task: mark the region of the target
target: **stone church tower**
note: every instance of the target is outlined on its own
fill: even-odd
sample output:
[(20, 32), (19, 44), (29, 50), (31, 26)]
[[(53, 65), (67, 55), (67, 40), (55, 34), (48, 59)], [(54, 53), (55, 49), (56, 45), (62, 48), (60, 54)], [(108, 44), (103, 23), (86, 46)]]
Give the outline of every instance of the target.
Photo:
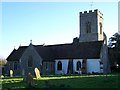
[(99, 11), (97, 10), (99, 9), (97, 9), (93, 11), (91, 10), (88, 11), (90, 12), (84, 11), (84, 13), (80, 12), (80, 29), (79, 42), (88, 42), (95, 41), (99, 41), (103, 40), (103, 14)]
[(108, 73), (110, 72), (110, 68), (108, 56), (107, 40), (107, 37), (103, 30), (103, 14), (97, 9), (93, 11), (91, 10), (88, 11), (90, 12), (84, 11), (84, 13), (80, 12), (80, 29), (79, 42), (86, 42), (99, 41), (103, 41), (103, 43), (101, 49), (100, 58), (103, 63), (103, 71), (104, 73)]

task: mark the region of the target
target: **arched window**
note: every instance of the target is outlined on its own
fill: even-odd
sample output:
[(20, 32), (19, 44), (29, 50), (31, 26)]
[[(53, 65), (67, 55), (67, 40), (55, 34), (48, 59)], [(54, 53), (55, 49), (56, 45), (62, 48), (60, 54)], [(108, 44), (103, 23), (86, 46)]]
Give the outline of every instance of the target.
[(81, 67), (81, 62), (79, 60), (77, 63), (77, 69), (78, 71)]
[(100, 27), (100, 34), (102, 34), (102, 23), (99, 23)]
[(14, 70), (17, 70), (17, 62), (14, 62)]
[(60, 61), (58, 61), (57, 66), (57, 70), (62, 70), (62, 62)]
[(33, 65), (33, 61), (32, 56), (29, 56), (28, 61), (28, 67), (32, 67)]
[(87, 22), (86, 25), (86, 33), (91, 33), (91, 22)]

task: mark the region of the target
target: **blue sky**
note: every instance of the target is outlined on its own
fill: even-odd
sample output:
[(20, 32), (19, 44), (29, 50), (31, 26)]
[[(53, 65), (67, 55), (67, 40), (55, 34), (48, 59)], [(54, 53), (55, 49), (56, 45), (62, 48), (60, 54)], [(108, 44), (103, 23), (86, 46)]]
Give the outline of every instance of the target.
[[(118, 31), (118, 3), (116, 2), (92, 2), (94, 3), (88, 2), (41, 2), (15, 2), (7, 2), (5, 3), (6, 2), (2, 3), (2, 21), (1, 40), (2, 44), (0, 47), (0, 51), (1, 49), (0, 55), (4, 56), (5, 58), (11, 53), (15, 46), (16, 50), (20, 45), (23, 46), (29, 45), (31, 39), (34, 45), (40, 45), (44, 43), (47, 45), (56, 44), (70, 43), (72, 42), (74, 37), (79, 37), (79, 12), (82, 12), (91, 10), (98, 9), (103, 13), (104, 23), (104, 31), (108, 37), (108, 38)], [(92, 3), (92, 7), (91, 5)]]

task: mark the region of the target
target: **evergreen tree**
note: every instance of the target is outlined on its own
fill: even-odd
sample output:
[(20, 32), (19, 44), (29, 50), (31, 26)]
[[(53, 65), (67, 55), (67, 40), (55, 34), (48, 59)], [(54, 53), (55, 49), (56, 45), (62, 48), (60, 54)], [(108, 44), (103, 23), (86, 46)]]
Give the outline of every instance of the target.
[(109, 53), (109, 57), (111, 65), (111, 69), (114, 69), (112, 70), (119, 68), (120, 66), (120, 34), (119, 33), (115, 33), (111, 38), (110, 36), (108, 43)]

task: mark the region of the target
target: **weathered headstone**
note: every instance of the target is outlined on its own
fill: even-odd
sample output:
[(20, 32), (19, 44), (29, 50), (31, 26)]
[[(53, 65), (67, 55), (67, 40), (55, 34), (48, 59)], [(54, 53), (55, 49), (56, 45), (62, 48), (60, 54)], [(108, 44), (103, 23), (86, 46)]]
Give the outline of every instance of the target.
[(22, 74), (24, 77), (25, 73), (24, 68), (22, 71)]
[(10, 77), (13, 77), (13, 70), (10, 70)]
[(30, 73), (28, 73), (27, 77), (26, 75), (26, 80), (25, 80), (28, 86), (33, 86), (34, 81), (33, 78), (32, 74)]
[(79, 69), (79, 73), (81, 76), (82, 72), (81, 68), (79, 68)]
[(1, 78), (4, 78), (4, 75), (1, 75)]
[(35, 74), (37, 79), (41, 77), (40, 74), (40, 72), (38, 68), (35, 68)]

